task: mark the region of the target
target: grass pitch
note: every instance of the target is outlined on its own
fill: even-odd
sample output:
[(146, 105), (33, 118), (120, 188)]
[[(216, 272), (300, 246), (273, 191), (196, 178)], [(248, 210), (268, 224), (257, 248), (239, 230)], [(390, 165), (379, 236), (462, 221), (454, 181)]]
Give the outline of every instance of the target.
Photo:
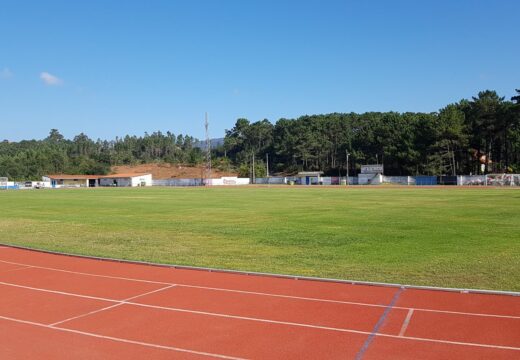
[(157, 262), (265, 272), (449, 287), (481, 288), (520, 291), (520, 191), (503, 189), (418, 188), (333, 188), (301, 187), (273, 188), (261, 187), (215, 188), (161, 188), (0, 191), (0, 242), (71, 253)]

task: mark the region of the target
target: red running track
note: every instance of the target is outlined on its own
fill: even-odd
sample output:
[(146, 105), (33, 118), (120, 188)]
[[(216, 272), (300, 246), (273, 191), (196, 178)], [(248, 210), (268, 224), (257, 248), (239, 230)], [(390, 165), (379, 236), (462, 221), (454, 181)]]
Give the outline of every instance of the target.
[(520, 359), (520, 296), (478, 294), (363, 285), (182, 269), (98, 260), (60, 255), (0, 246), (0, 359), (194, 359), (198, 358), (257, 359)]

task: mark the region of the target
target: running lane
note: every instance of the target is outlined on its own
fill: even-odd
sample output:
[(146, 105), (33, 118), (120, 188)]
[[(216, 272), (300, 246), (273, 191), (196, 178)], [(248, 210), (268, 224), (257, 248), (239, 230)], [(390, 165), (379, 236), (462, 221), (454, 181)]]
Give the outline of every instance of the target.
[(150, 359), (187, 358), (360, 359), (507, 359), (520, 358), (520, 296), (470, 294), (362, 285), (182, 269), (88, 259), (3, 247), (0, 252), (0, 332), (7, 335), (0, 337), (0, 358), (145, 358)]

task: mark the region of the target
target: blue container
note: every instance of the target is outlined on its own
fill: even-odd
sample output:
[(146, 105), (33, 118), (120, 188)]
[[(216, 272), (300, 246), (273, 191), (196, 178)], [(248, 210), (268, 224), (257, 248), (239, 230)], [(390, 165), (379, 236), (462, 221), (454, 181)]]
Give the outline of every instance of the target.
[(435, 176), (416, 176), (416, 185), (421, 186), (428, 186), (437, 185), (437, 177)]

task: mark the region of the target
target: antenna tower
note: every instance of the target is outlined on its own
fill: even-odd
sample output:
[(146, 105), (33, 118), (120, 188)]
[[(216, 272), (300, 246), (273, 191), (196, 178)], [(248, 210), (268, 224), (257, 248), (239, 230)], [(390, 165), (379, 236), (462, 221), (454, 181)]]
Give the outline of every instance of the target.
[(208, 115), (206, 111), (205, 116), (205, 127), (206, 149), (206, 154), (205, 175), (205, 185), (209, 185), (211, 177), (211, 166), (212, 168), (211, 159), (211, 141), (209, 135), (209, 130)]

